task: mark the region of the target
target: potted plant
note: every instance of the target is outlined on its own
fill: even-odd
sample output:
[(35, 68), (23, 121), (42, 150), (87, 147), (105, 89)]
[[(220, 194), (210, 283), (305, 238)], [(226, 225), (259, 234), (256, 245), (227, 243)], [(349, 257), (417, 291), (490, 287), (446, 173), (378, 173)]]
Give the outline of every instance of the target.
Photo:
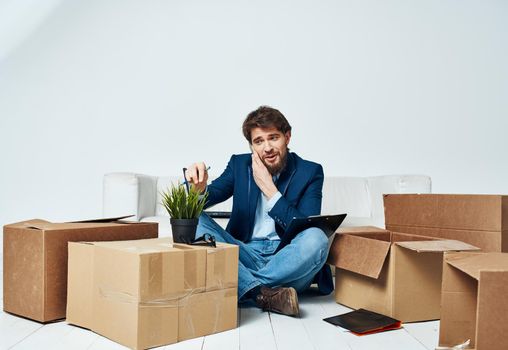
[(194, 187), (190, 187), (188, 193), (182, 184), (173, 185), (167, 190), (162, 192), (162, 204), (167, 211), (170, 217), (170, 223), (172, 228), (173, 242), (190, 244), (195, 237), (199, 217), (203, 210), (207, 199), (208, 193), (200, 194)]

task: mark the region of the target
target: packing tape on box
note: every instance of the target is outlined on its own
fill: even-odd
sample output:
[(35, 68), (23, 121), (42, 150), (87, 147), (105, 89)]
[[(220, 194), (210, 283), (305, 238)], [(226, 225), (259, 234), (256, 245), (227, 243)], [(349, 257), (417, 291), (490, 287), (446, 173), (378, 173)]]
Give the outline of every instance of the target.
[(206, 292), (190, 293), (183, 296), (179, 299), (179, 305), (182, 306), (186, 306), (187, 304), (194, 295), (206, 295), (214, 300), (217, 300), (222, 299), (227, 297), (236, 296), (237, 292), (236, 287), (232, 288), (215, 290), (210, 292)]
[(183, 253), (182, 249), (182, 254), (175, 255), (170, 253), (166, 254), (155, 254), (149, 256), (145, 271), (147, 278), (143, 279), (146, 289), (142, 294), (152, 300), (154, 296), (183, 292), (187, 293), (194, 292), (200, 292), (205, 290), (205, 267), (206, 251), (188, 250)]
[[(200, 251), (196, 250), (189, 250), (184, 255), (184, 285), (185, 289), (194, 289), (199, 288), (204, 289), (204, 280), (204, 276), (199, 275), (199, 265)], [(204, 274), (207, 271), (203, 270)], [(201, 276), (203, 280), (200, 281)], [(203, 266), (205, 263), (203, 260)], [(203, 258), (205, 257), (203, 254)]]
[[(227, 301), (229, 298), (234, 297), (234, 306), (237, 302), (236, 298), (237, 294), (236, 288), (219, 290), (204, 293), (180, 299), (179, 304), (179, 327), (185, 330), (184, 340), (205, 334), (210, 334), (224, 330), (225, 315), (231, 310), (227, 308), (227, 303), (232, 301)], [(203, 329), (207, 330), (203, 334)], [(236, 308), (234, 312), (236, 313)]]
[(223, 281), (223, 277), (225, 277), (226, 259), (226, 251), (223, 249), (218, 249), (214, 250), (208, 250), (207, 262), (212, 261), (214, 262), (210, 268), (207, 267), (207, 272), (210, 273), (212, 278), (215, 285), (212, 287), (219, 289), (223, 289), (224, 287), (225, 281)]
[[(234, 288), (238, 286), (237, 274), (233, 280), (228, 280), (228, 273), (230, 268), (227, 264), (229, 258), (231, 263), (237, 263), (238, 257), (234, 258), (228, 254), (238, 254), (238, 250), (232, 250), (231, 247), (218, 246), (214, 248), (210, 247), (194, 246), (190, 246), (183, 244), (176, 243), (172, 247), (188, 251), (193, 250), (195, 251), (206, 252), (206, 290), (209, 291), (220, 289)], [(191, 279), (201, 277), (196, 272), (198, 270), (185, 270), (185, 284), (187, 288), (198, 288), (199, 280)], [(198, 266), (193, 262), (198, 260), (201, 255), (196, 255), (190, 266)], [(185, 265), (188, 266), (187, 260), (185, 260)]]
[(133, 295), (129, 293), (123, 292), (114, 291), (99, 287), (99, 296), (106, 299), (115, 301), (123, 303), (136, 304), (143, 306), (164, 307), (177, 307), (179, 303), (182, 299), (188, 300), (192, 295), (202, 293), (202, 289), (198, 289), (188, 290), (181, 292), (164, 295), (159, 298), (155, 298), (150, 300), (146, 300), (140, 301), (138, 296)]
[(207, 264), (207, 291), (219, 289), (223, 289), (234, 288), (238, 286), (237, 278), (234, 280), (228, 280), (228, 268), (227, 264), (228, 258), (228, 254), (232, 254), (234, 252), (229, 249), (225, 249), (218, 247), (217, 248), (208, 250)]

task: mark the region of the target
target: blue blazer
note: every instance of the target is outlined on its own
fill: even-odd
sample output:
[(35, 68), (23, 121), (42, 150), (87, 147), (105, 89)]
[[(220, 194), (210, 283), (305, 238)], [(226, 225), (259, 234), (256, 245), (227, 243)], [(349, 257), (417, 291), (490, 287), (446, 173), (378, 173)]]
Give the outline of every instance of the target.
[[(268, 214), (274, 219), (277, 234), (282, 238), (293, 217), (301, 217), (321, 214), (322, 191), (324, 176), (322, 166), (316, 163), (304, 160), (294, 153), (288, 153), (287, 164), (276, 183), (277, 188), (282, 195)], [(251, 153), (248, 154), (233, 155), (222, 175), (211, 183), (208, 187), (208, 201), (206, 207), (222, 202), (233, 196), (233, 205), (231, 217), (226, 229), (232, 236), (241, 241), (247, 242), (252, 239), (256, 208), (261, 192), (253, 178)], [(326, 263), (313, 280), (318, 283), (320, 293), (329, 294), (333, 289), (333, 285), (330, 267)]]

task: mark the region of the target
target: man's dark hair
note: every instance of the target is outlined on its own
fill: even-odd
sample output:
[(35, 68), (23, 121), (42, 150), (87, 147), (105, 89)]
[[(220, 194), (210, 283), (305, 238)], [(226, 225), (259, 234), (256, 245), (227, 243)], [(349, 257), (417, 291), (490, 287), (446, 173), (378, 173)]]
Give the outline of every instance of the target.
[(273, 127), (284, 134), (291, 131), (291, 126), (287, 120), (284, 116), (279, 110), (272, 108), (268, 106), (260, 106), (259, 108), (249, 113), (244, 122), (242, 128), (243, 133), (248, 142), (251, 143), (251, 130), (257, 127), (262, 128), (271, 128)]

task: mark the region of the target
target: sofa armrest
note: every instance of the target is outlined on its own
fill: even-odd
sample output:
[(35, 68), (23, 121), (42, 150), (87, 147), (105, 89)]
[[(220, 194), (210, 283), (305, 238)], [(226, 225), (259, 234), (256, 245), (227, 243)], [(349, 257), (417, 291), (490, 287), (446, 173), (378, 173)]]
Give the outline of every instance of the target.
[(156, 196), (157, 186), (157, 178), (152, 176), (132, 173), (116, 173), (105, 174), (103, 180), (103, 217), (114, 217), (124, 215), (135, 215), (134, 220), (138, 221), (145, 217), (155, 215)]

